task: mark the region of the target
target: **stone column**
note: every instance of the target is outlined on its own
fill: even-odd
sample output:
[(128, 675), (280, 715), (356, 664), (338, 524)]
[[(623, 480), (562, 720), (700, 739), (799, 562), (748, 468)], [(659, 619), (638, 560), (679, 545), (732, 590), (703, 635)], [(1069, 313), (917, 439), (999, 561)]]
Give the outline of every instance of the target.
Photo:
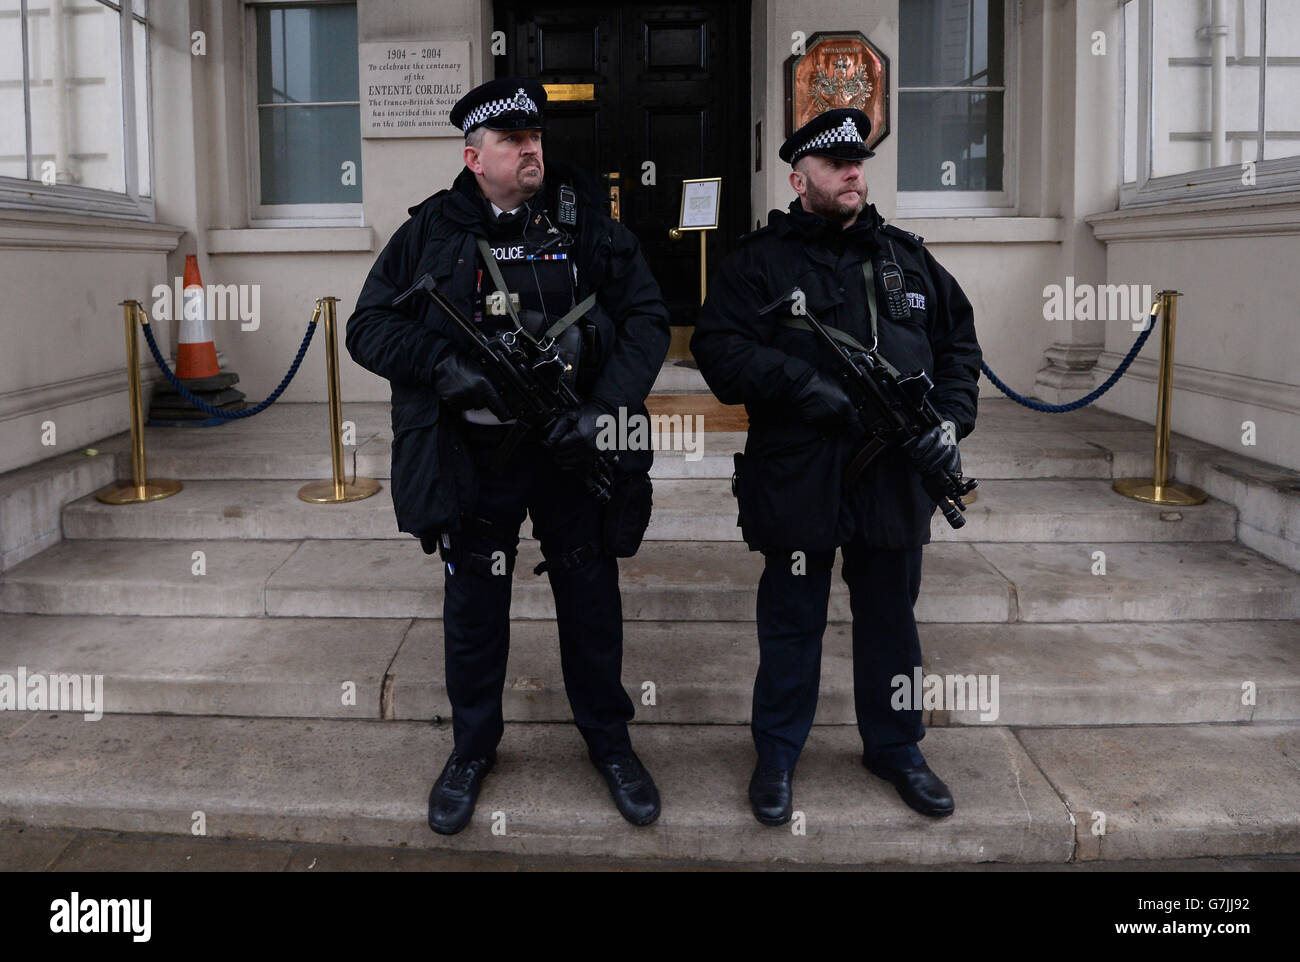
[[(1066, 288), (1070, 276), (1076, 285), (1107, 283), (1105, 247), (1094, 236), (1084, 218), (1098, 211), (1117, 208), (1123, 128), (1121, 76), (1123, 59), (1123, 16), (1121, 8), (1107, 0), (1077, 0), (1057, 9), (1044, 3), (1044, 41), (1055, 55), (1047, 58), (1059, 64), (1056, 120), (1042, 125), (1045, 138), (1049, 124), (1055, 127), (1056, 164), (1047, 166), (1048, 177), (1058, 182), (1044, 185), (1047, 192), (1058, 191), (1060, 213), (1065, 222), (1060, 274), (1055, 282)], [(1076, 399), (1094, 388), (1099, 380), (1095, 366), (1104, 346), (1104, 322), (1099, 320), (1053, 320), (1054, 340), (1044, 353), (1046, 365), (1039, 370), (1032, 389), (1036, 396), (1053, 404)], [(1021, 150), (1036, 146), (1026, 142)]]

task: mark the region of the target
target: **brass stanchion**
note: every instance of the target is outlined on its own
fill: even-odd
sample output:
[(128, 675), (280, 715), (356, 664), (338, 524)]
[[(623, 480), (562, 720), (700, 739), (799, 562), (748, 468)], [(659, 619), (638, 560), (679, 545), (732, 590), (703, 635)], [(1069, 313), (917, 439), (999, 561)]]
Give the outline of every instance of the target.
[(1158, 379), (1158, 390), (1153, 472), (1153, 478), (1125, 478), (1113, 480), (1114, 491), (1134, 499), (1164, 505), (1189, 506), (1204, 503), (1208, 494), (1194, 486), (1170, 480), (1169, 473), (1169, 450), (1174, 344), (1176, 320), (1176, 299), (1182, 293), (1165, 289), (1159, 295), (1163, 321)]
[(707, 231), (699, 231), (700, 251), (700, 302), (702, 306), (706, 298), (707, 286), (707, 248), (706, 244), (707, 236)]
[[(669, 239), (679, 242), (689, 232), (694, 231), (699, 234), (700, 268), (699, 277), (699, 304), (704, 305), (707, 292), (707, 235), (709, 231), (717, 229), (720, 223), (721, 177), (683, 179), (678, 224), (668, 230)], [(692, 356), (688, 344), (694, 330), (693, 325), (674, 325), (667, 358), (677, 360), (689, 360)]]
[(310, 482), (299, 490), (298, 495), (304, 501), (325, 504), (358, 501), (371, 496), (380, 490), (380, 483), (374, 479), (355, 477), (351, 483), (346, 481), (343, 467), (342, 419), (337, 348), (336, 298), (331, 296), (317, 299), (311, 321), (314, 325), (323, 316), (325, 323), (329, 412), (330, 416), (332, 480)]
[[(707, 230), (698, 230), (700, 242), (700, 305), (704, 303), (707, 291), (707, 251), (706, 246)], [(672, 227), (668, 233), (671, 240), (676, 241), (682, 239), (686, 232), (677, 227)]]
[(135, 327), (137, 318), (141, 324), (148, 324), (148, 317), (139, 301), (129, 300), (123, 302), (127, 352), (128, 389), (131, 419), (132, 451), (132, 477), (130, 482), (116, 482), (96, 492), (96, 498), (103, 503), (120, 505), (160, 500), (183, 490), (181, 482), (170, 479), (148, 479), (145, 452), (143, 402), (139, 369), (138, 335)]

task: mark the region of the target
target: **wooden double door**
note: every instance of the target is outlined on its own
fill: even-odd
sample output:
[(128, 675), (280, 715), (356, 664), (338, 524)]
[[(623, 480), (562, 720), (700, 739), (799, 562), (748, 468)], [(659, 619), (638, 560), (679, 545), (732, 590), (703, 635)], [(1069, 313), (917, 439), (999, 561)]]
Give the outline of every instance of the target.
[(546, 155), (581, 167), (611, 185), (617, 172), (620, 220), (638, 236), (644, 253), (661, 286), (674, 324), (693, 324), (699, 301), (699, 240), (693, 233), (673, 242), (668, 231), (678, 223), (683, 179), (722, 177), (720, 226), (707, 237), (709, 273), (740, 235), (752, 228), (750, 205), (749, 41), (749, 3), (715, 2), (620, 6), (610, 3), (495, 0), (495, 28), (506, 32), (506, 55), (495, 58), (496, 76), (530, 76), (547, 85), (566, 85), (573, 99), (552, 98), (547, 107)]

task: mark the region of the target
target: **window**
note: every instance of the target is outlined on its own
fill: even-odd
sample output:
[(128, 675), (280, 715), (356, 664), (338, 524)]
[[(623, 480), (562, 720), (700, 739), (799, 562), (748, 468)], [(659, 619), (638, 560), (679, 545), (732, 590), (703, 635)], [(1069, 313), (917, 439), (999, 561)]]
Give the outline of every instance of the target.
[(0, 0), (0, 115), (7, 121), (0, 125), (0, 206), (99, 214), (152, 220), (148, 66), (148, 30), (146, 0)]
[(956, 209), (963, 213), (1008, 213), (1013, 201), (1009, 186), (1005, 19), (1004, 0), (900, 0), (899, 165), (899, 205), (912, 213), (938, 213), (945, 209)]
[(1300, 185), (1300, 103), (1294, 95), (1300, 76), (1300, 4), (1262, 0), (1211, 0), (1193, 4), (1180, 0), (1126, 0), (1124, 7), (1125, 52), (1123, 206), (1295, 187)]
[(257, 3), (250, 11), (254, 36), (256, 96), (254, 126), (252, 219), (263, 226), (294, 224), (356, 224), (361, 215), (361, 159), (356, 4)]

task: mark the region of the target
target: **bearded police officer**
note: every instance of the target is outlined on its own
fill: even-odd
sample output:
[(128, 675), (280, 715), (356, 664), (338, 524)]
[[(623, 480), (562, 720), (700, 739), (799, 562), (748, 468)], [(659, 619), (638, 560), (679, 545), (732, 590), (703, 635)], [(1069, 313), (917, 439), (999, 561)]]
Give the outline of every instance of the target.
[[(446, 682), (452, 709), (454, 749), (430, 792), (428, 818), (434, 832), (453, 835), (467, 824), (503, 733), (502, 695), (508, 655), (511, 582), (521, 522), (530, 513), (554, 597), (565, 688), (576, 724), (623, 817), (640, 826), (655, 821), (661, 804), (654, 782), (632, 749), (627, 730), (634, 708), (621, 682), (622, 621), (617, 564), (602, 538), (606, 510), (582, 480), (596, 456), (601, 414), (640, 413), (669, 345), (669, 325), (661, 294), (632, 234), (605, 214), (597, 192), (577, 170), (542, 159), (544, 88), (532, 79), (503, 78), (476, 87), (456, 104), (449, 119), (465, 136), (464, 167), (451, 186), (415, 206), (374, 264), (347, 326), (346, 348), (360, 365), (389, 379), (392, 387), (392, 490), (399, 529), (418, 535), (426, 554), (439, 550), (444, 563), (444, 635)], [(471, 339), (427, 298), (400, 298), (423, 274), (486, 334), (519, 323), (537, 337), (553, 335), (580, 405), (502, 449), (515, 421), (508, 388), (473, 351)], [(620, 467), (645, 473), (651, 454), (620, 454)], [(515, 295), (518, 309), (500, 310)]]
[[(860, 110), (828, 110), (795, 132), (780, 149), (797, 196), (787, 212), (771, 211), (767, 226), (746, 236), (715, 275), (690, 345), (707, 383), (723, 403), (745, 403), (751, 424), (744, 452), (738, 456), (735, 485), (744, 540), (766, 557), (756, 599), (760, 662), (754, 689), (751, 726), (758, 758), (748, 791), (754, 814), (764, 824), (782, 824), (792, 816), (792, 775), (814, 719), (834, 551), (842, 547), (842, 574), (851, 596), (854, 697), (866, 768), (893, 783), (905, 802), (923, 815), (945, 816), (955, 809), (951, 793), (926, 763), (917, 745), (924, 733), (919, 706), (891, 706), (891, 678), (911, 675), (922, 659), (912, 610), (920, 587), (921, 557), (935, 504), (922, 488), (920, 476), (937, 468), (961, 473), (956, 442), (974, 429), (980, 356), (970, 304), (957, 283), (912, 234), (886, 224), (866, 198), (863, 166), (870, 121)], [(929, 397), (948, 424), (933, 429), (906, 449), (888, 449), (847, 487), (842, 473), (863, 438), (857, 408), (836, 377), (831, 354), (792, 313), (764, 309), (797, 286), (803, 293), (807, 314), (867, 345), (877, 336), (879, 353), (901, 371), (926, 370), (936, 386)], [(894, 266), (900, 269), (906, 292), (866, 289)]]

